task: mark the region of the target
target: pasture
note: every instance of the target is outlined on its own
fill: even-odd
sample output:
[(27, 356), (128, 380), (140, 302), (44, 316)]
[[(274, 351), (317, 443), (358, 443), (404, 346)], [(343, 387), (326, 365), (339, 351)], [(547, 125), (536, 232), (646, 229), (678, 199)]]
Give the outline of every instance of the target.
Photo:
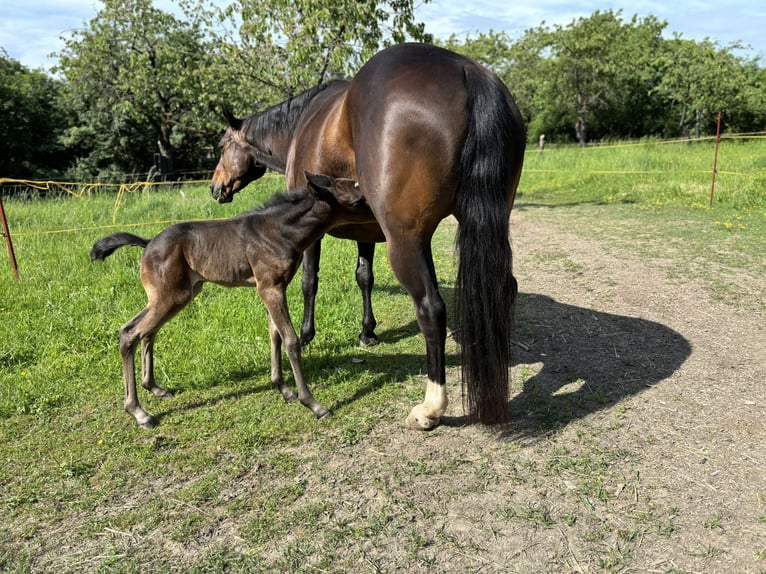
[[(140, 396), (161, 424), (151, 431), (139, 429), (123, 410), (117, 329), (146, 303), (138, 277), (139, 249), (123, 249), (104, 263), (91, 263), (87, 254), (96, 239), (120, 229), (150, 237), (175, 220), (230, 216), (260, 202), (284, 184), (276, 176), (250, 186), (232, 204), (216, 205), (204, 185), (124, 195), (116, 211), (114, 194), (51, 198), (4, 198), (22, 278), (15, 284), (5, 257), (0, 258), (0, 530), (0, 570), (12, 572), (667, 572), (766, 572), (766, 426), (762, 415), (766, 371), (766, 142), (723, 142), (713, 208), (708, 207), (713, 144), (529, 151), (511, 226), (520, 297), (517, 315), (517, 360), (512, 373), (512, 424), (501, 430), (464, 425), (455, 341), (447, 343), (450, 403), (443, 425), (430, 433), (408, 432), (401, 423), (412, 405), (422, 399), (425, 357), (411, 302), (390, 273), (382, 245), (377, 248), (373, 297), (381, 345), (356, 348), (362, 304), (353, 277), (357, 248), (350, 242), (325, 238), (317, 306), (317, 338), (304, 353), (304, 370), (315, 396), (333, 411), (334, 419), (319, 422), (301, 405), (285, 404), (269, 383), (269, 345), (265, 311), (254, 290), (206, 286), (196, 301), (159, 332), (156, 349), (158, 383), (176, 394), (168, 402)], [(450, 308), (455, 276), (454, 221), (442, 222), (433, 245), (440, 290)], [(300, 284), (289, 287), (293, 323), (301, 320)]]

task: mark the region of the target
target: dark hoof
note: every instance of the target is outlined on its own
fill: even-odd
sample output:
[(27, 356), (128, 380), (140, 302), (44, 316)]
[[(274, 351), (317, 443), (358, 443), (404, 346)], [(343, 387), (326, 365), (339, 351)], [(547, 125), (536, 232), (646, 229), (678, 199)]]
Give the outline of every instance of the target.
[(331, 419), (333, 415), (332, 415), (331, 411), (330, 411), (326, 409), (322, 409), (321, 411), (315, 413), (318, 420), (327, 420)]
[(302, 348), (306, 348), (313, 340), (315, 336), (315, 332), (305, 332), (307, 333), (302, 333), (300, 339), (300, 344)]
[(358, 341), (359, 346), (365, 347), (378, 345), (380, 342), (378, 338), (374, 334), (371, 336), (367, 336), (364, 334), (360, 334)]

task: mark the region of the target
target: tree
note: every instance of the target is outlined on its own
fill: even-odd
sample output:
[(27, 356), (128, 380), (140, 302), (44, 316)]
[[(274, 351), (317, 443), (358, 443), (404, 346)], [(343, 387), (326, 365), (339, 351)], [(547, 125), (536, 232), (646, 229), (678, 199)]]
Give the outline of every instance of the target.
[(748, 83), (748, 65), (731, 52), (737, 45), (722, 49), (717, 43), (707, 39), (700, 42), (684, 39), (679, 35), (675, 35), (673, 39), (666, 42), (660, 58), (661, 80), (654, 91), (667, 102), (668, 106), (676, 110), (678, 125), (682, 135), (689, 136), (689, 126), (693, 125), (695, 137), (699, 137), (704, 123), (712, 121), (717, 111), (726, 110), (733, 112), (746, 106), (748, 94), (741, 88)]
[(411, 39), (430, 42), (432, 37), (424, 32), (424, 24), (414, 21), (414, 0), (381, 0), (360, 2), (356, 0), (236, 0), (222, 9), (211, 3), (206, 10), (201, 10), (191, 1), (184, 5), (189, 16), (202, 20), (218, 38), (216, 44), (223, 50), (217, 75), (235, 102), (248, 106), (249, 112), (253, 107), (284, 100), (320, 83), (336, 77), (353, 75), (364, 62), (385, 45)]
[(26, 68), (17, 61), (10, 58), (4, 50), (0, 49), (0, 176), (20, 179), (53, 176), (63, 168), (68, 158), (58, 140), (65, 127), (65, 119), (58, 106), (57, 97), (61, 87), (61, 83), (48, 77), (41, 71), (33, 71)]
[(200, 148), (210, 138), (200, 138), (200, 133), (212, 127), (205, 124), (215, 92), (208, 73), (212, 63), (212, 52), (203, 40), (203, 32), (200, 28), (153, 7), (150, 0), (104, 0), (104, 7), (84, 30), (77, 31), (59, 55), (58, 70), (66, 80), (65, 98), (76, 116), (76, 124), (68, 131), (65, 142), (84, 156), (80, 163), (83, 174), (114, 171), (146, 171), (152, 163), (153, 152), (158, 152), (163, 159), (162, 164), (168, 171), (178, 167), (193, 167), (201, 153)]

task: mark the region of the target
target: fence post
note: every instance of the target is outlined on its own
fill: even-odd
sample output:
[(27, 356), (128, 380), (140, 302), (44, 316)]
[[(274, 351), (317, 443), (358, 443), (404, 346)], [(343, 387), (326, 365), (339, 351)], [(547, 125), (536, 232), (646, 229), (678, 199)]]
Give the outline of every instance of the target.
[(19, 277), (17, 265), (10, 234), (2, 201), (2, 190), (0, 187), (0, 218), (2, 221), (3, 236), (5, 237), (8, 250), (12, 266), (14, 277), (17, 282), (19, 281)]
[(722, 113), (720, 110), (718, 113), (716, 138), (714, 158), (714, 163), (713, 167), (711, 189), (710, 194), (709, 205), (712, 209), (713, 201), (715, 181), (717, 172), (717, 161), (720, 138), (721, 119)]

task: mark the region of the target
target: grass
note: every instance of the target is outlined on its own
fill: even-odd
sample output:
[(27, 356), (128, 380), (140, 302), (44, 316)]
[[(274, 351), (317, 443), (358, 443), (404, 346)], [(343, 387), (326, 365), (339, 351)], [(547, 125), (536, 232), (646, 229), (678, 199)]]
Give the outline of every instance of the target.
[[(377, 331), (391, 343), (368, 351), (354, 347), (361, 317), (361, 302), (353, 282), (356, 251), (353, 243), (327, 238), (324, 245), (317, 320), (318, 336), (304, 355), (304, 368), (315, 395), (337, 415), (331, 422), (318, 423), (306, 408), (285, 404), (269, 384), (269, 347), (266, 314), (255, 290), (206, 286), (197, 300), (160, 331), (157, 343), (157, 381), (178, 395), (163, 403), (142, 395), (142, 404), (162, 421), (156, 432), (139, 432), (122, 410), (122, 387), (117, 338), (118, 327), (142, 308), (146, 301), (138, 276), (139, 249), (124, 249), (102, 264), (89, 262), (89, 249), (99, 237), (123, 228), (151, 237), (173, 220), (228, 216), (262, 200), (284, 184), (277, 178), (257, 185), (228, 206), (215, 205), (204, 187), (130, 194), (121, 199), (116, 226), (110, 227), (115, 195), (5, 201), (22, 281), (16, 284), (9, 273), (3, 273), (0, 312), (0, 481), (4, 516), (25, 526), (0, 536), (0, 570), (24, 570), (25, 553), (14, 549), (11, 540), (31, 540), (46, 530), (62, 528), (75, 514), (120, 505), (138, 488), (142, 501), (115, 515), (107, 510), (86, 520), (81, 535), (88, 538), (106, 530), (144, 535), (161, 523), (174, 522), (170, 537), (183, 543), (215, 523), (217, 513), (235, 511), (241, 500), (219, 507), (221, 495), (245, 469), (257, 467), (268, 473), (290, 476), (295, 462), (281, 449), (311, 442), (319, 449), (358, 443), (381, 417), (405, 415), (390, 404), (419, 395), (424, 344), (414, 322), (411, 302), (379, 255), (374, 305), (383, 311)], [(301, 496), (301, 485), (292, 483), (277, 492), (258, 495), (259, 520), (243, 526), (243, 536), (254, 546), (270, 536), (285, 500)], [(300, 281), (294, 281), (289, 292), (295, 326), (301, 317)], [(441, 269), (453, 268), (451, 251), (441, 256)], [(103, 559), (124, 564), (125, 556)], [(227, 560), (216, 553), (209, 561)]]
[[(279, 177), (256, 183), (226, 207), (215, 204), (203, 186), (149, 191), (125, 195), (97, 194), (81, 198), (5, 198), (22, 281), (15, 283), (4, 258), (0, 261), (0, 507), (5, 527), (0, 534), (0, 570), (19, 573), (42, 571), (189, 572), (338, 571), (360, 559), (366, 572), (432, 570), (445, 547), (482, 567), (481, 554), (490, 543), (445, 530), (444, 505), (465, 493), (476, 498), (504, 492), (492, 515), (536, 531), (574, 537), (578, 528), (599, 550), (590, 565), (605, 572), (628, 568), (644, 537), (668, 537), (674, 532), (676, 513), (638, 507), (638, 496), (610, 531), (603, 516), (616, 513), (643, 487), (636, 472), (614, 480), (614, 470), (635, 468), (637, 453), (599, 445), (598, 429), (587, 429), (574, 444), (545, 443), (532, 452), (516, 441), (503, 446), (501, 463), (471, 452), (434, 453), (429, 441), (439, 441), (438, 432), (412, 438), (413, 450), (398, 452), (396, 461), (385, 451), (390, 438), (376, 433), (381, 421), (398, 421), (422, 396), (423, 346), (410, 301), (390, 272), (382, 246), (376, 258), (374, 302), (382, 345), (368, 350), (355, 347), (362, 307), (353, 281), (355, 245), (330, 238), (323, 244), (316, 339), (304, 355), (304, 369), (317, 398), (335, 412), (333, 420), (318, 423), (306, 408), (285, 404), (269, 384), (269, 349), (265, 310), (253, 290), (207, 286), (198, 299), (161, 331), (157, 343), (157, 382), (177, 395), (165, 403), (140, 395), (145, 408), (161, 419), (159, 428), (143, 432), (123, 411), (117, 328), (145, 305), (138, 276), (139, 250), (122, 249), (101, 265), (89, 262), (89, 249), (99, 237), (123, 228), (151, 237), (173, 220), (229, 216), (259, 202), (284, 185)], [(766, 180), (760, 164), (765, 144), (727, 142), (721, 152), (715, 206), (706, 206), (712, 150), (709, 145), (602, 149), (555, 148), (528, 154), (517, 209), (565, 210), (572, 232), (591, 234), (666, 265), (680, 257), (693, 260), (678, 280), (700, 279), (730, 302), (761, 310), (762, 300), (741, 286), (741, 274), (766, 272)], [(433, 249), (442, 292), (449, 306), (456, 272), (449, 226), (436, 233)], [(367, 465), (339, 473), (324, 463), (330, 454), (364, 445)], [(330, 487), (352, 492), (372, 475), (376, 493), (363, 499), (322, 497)], [(563, 509), (548, 501), (513, 498), (516, 487), (552, 493), (572, 503)], [(408, 496), (413, 486), (439, 483), (443, 498), (428, 504)], [(234, 516), (236, 529), (225, 546), (207, 543)], [(298, 280), (288, 290), (295, 324), (300, 320), (301, 300)], [(711, 545), (688, 549), (695, 558), (714, 559), (722, 552)], [(711, 514), (701, 527), (714, 532), (721, 528), (721, 514)], [(448, 367), (454, 373), (457, 361), (454, 345), (448, 348)], [(578, 273), (569, 258), (553, 263)], [(379, 548), (377, 542), (393, 540), (395, 548)], [(566, 388), (555, 399), (568, 405)], [(550, 412), (552, 429), (562, 414)], [(618, 429), (625, 413), (615, 413)], [(522, 380), (535, 374), (525, 367)]]

